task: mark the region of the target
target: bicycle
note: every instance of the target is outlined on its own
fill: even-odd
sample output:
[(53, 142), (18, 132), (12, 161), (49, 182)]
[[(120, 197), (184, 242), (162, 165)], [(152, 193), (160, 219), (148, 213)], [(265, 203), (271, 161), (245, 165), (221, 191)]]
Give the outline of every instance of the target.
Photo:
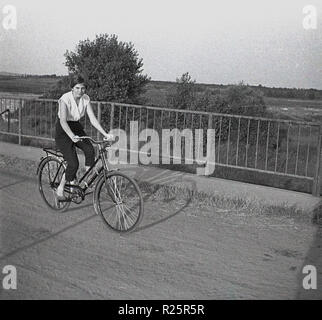
[[(123, 233), (129, 232), (138, 226), (142, 219), (144, 211), (144, 206), (142, 193), (136, 181), (128, 175), (117, 170), (110, 170), (108, 166), (108, 153), (111, 143), (107, 141), (96, 141), (86, 135), (79, 139), (88, 139), (94, 144), (98, 146), (98, 155), (93, 166), (89, 168), (79, 180), (79, 185), (70, 184), (66, 183), (64, 191), (68, 196), (63, 200), (57, 200), (56, 191), (62, 177), (66, 170), (66, 162), (59, 150), (48, 148), (42, 148), (46, 152), (46, 156), (41, 158), (37, 170), (39, 191), (44, 201), (49, 208), (55, 211), (62, 212), (66, 211), (72, 202), (78, 204), (84, 201), (86, 196), (93, 193), (93, 204), (96, 214), (100, 215), (109, 228), (116, 232)], [(101, 165), (96, 171), (95, 168), (99, 161), (101, 161)], [(94, 185), (94, 191), (90, 191), (93, 185)], [(86, 183), (84, 183), (88, 177), (90, 177)]]

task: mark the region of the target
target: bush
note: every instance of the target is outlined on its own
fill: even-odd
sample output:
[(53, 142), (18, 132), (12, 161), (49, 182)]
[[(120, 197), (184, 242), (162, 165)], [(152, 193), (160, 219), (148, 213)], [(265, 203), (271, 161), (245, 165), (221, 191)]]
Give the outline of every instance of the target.
[[(217, 113), (223, 114), (223, 117), (214, 117), (213, 122), (213, 127), (216, 131), (216, 138), (223, 142), (227, 141), (228, 137), (236, 140), (239, 132), (240, 140), (247, 140), (248, 131), (253, 132), (257, 132), (257, 122), (251, 121), (249, 130), (248, 127), (248, 122), (244, 120), (239, 123), (236, 119), (232, 119), (224, 114), (228, 114), (246, 116), (255, 116), (262, 117), (266, 115), (266, 108), (262, 92), (254, 89), (241, 82), (237, 85), (230, 86), (226, 89), (220, 91), (214, 92), (208, 89), (202, 92), (197, 93), (195, 82), (188, 73), (184, 73), (180, 79), (177, 79), (177, 84), (174, 92), (170, 93), (167, 98), (168, 103), (167, 106), (172, 108)], [(184, 125), (183, 114), (180, 114), (177, 122), (173, 118), (168, 124), (169, 127), (174, 127), (176, 123), (181, 126)], [(205, 116), (202, 121), (202, 128), (208, 128), (208, 120)], [(261, 135), (260, 139), (263, 140), (265, 136)], [(261, 134), (264, 131), (260, 130)]]
[[(144, 91), (144, 87), (150, 81), (147, 76), (142, 74), (143, 60), (139, 59), (137, 51), (134, 48), (133, 44), (119, 41), (116, 35), (109, 36), (108, 34), (97, 35), (95, 40), (91, 41), (89, 39), (79, 42), (76, 48), (75, 52), (67, 51), (65, 55), (66, 59), (66, 65), (70, 73), (74, 75), (80, 75), (86, 80), (87, 86), (87, 92), (92, 100), (134, 103), (140, 103), (140, 96)], [(62, 94), (70, 90), (68, 86), (68, 77), (64, 77), (55, 88), (45, 95), (47, 98), (58, 98)]]

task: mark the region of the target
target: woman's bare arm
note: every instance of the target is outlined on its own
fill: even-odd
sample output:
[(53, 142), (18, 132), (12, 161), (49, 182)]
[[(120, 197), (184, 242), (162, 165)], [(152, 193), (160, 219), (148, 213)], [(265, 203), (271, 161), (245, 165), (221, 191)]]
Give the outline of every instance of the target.
[(100, 133), (106, 137), (106, 138), (111, 139), (113, 138), (113, 135), (108, 134), (102, 127), (98, 121), (94, 113), (90, 103), (89, 103), (86, 109), (87, 109), (87, 113), (91, 123)]

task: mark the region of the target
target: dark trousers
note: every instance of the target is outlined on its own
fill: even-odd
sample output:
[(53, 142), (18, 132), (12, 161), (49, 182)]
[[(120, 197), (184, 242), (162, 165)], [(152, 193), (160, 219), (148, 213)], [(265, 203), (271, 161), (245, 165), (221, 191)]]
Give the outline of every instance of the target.
[[(59, 118), (56, 123), (56, 127), (55, 140), (57, 148), (62, 152), (63, 156), (67, 163), (66, 174), (66, 181), (73, 181), (76, 177), (76, 175), (79, 165), (78, 157), (76, 151), (76, 147), (80, 148), (84, 152), (85, 156), (85, 166), (92, 166), (95, 162), (95, 152), (93, 147), (90, 141), (86, 139), (75, 143), (68, 136), (61, 126)], [(68, 125), (73, 133), (78, 136), (87, 136), (82, 126), (79, 122), (67, 121)]]

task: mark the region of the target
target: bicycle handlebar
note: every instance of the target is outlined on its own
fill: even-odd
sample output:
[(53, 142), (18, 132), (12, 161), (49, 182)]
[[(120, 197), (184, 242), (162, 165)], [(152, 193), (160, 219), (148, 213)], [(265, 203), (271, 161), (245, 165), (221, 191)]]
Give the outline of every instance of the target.
[(101, 144), (110, 143), (113, 141), (109, 140), (106, 140), (104, 139), (100, 141), (94, 140), (92, 137), (88, 136), (79, 136), (78, 138), (82, 140), (87, 139), (89, 139), (92, 143), (97, 144)]

